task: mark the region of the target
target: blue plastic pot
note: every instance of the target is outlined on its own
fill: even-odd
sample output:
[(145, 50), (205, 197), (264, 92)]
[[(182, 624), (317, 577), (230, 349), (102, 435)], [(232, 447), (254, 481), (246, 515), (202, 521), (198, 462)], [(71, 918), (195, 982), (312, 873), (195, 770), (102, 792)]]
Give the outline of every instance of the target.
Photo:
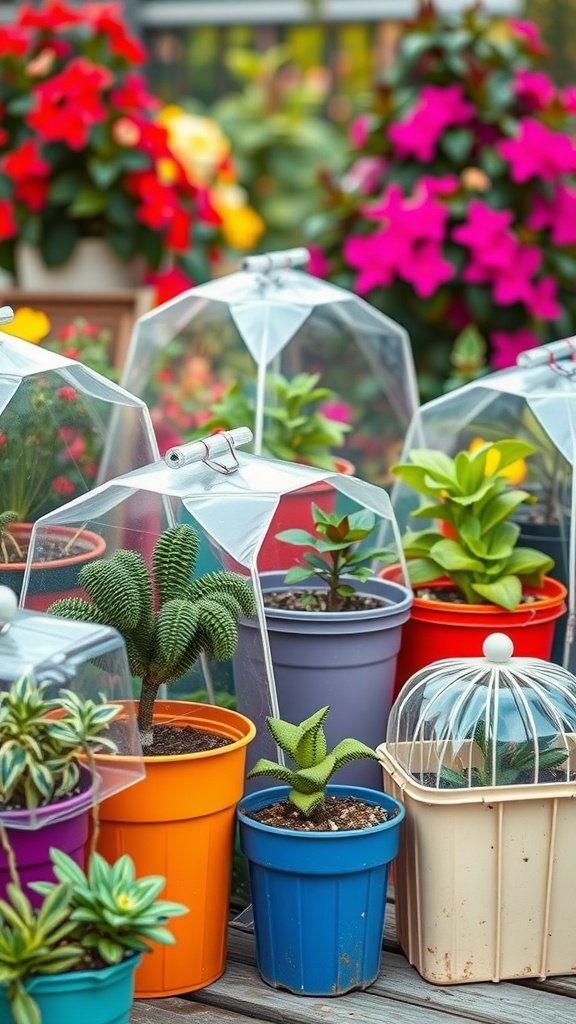
[(388, 866), (398, 852), (400, 825), (404, 817), (403, 805), (386, 794), (360, 787), (328, 786), (328, 795), (353, 796), (386, 809), (395, 816), (383, 824), (368, 829), (340, 832), (299, 832), (263, 825), (248, 816), (256, 810), (287, 797), (288, 787), (261, 790), (243, 798), (238, 811), (241, 848), (248, 859), (258, 968), (263, 980), (271, 986), (286, 989), (293, 993), (314, 996), (333, 996), (370, 986), (378, 976), (385, 917)]
[[(134, 972), (141, 959), (139, 955), (130, 957), (119, 964), (95, 971), (70, 972), (58, 975), (37, 976), (29, 980), (25, 987), (39, 1006), (42, 1024), (72, 1024), (75, 1020), (85, 1024), (128, 1024), (133, 1000)], [(0, 984), (0, 1021), (4, 1024), (13, 1024), (14, 1019), (8, 1002), (6, 986)]]

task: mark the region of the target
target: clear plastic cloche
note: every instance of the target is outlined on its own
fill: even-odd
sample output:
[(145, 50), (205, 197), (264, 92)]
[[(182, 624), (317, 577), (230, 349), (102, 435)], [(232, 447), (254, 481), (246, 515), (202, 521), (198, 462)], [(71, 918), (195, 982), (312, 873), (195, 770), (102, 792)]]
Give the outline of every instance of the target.
[[(520, 527), (518, 545), (538, 549), (555, 560), (555, 568), (549, 573), (568, 587), (568, 614), (557, 626), (552, 659), (572, 671), (576, 670), (576, 646), (573, 641), (576, 616), (576, 483), (574, 473), (576, 458), (576, 337), (529, 350), (519, 356), (515, 367), (492, 373), (422, 405), (413, 418), (405, 443), (401, 461), (408, 461), (409, 450), (423, 448), (437, 449), (453, 456), (479, 439), (489, 442), (510, 438), (527, 441), (535, 450), (525, 461), (525, 471), (514, 482), (532, 495), (532, 503), (522, 504), (513, 517)], [(410, 521), (410, 512), (420, 504), (420, 497), (404, 483), (396, 483), (392, 490), (393, 507), (401, 527), (423, 528), (424, 520)]]
[[(35, 593), (50, 590), (50, 566), (43, 567), (42, 560), (52, 530), (64, 527), (87, 529), (101, 535), (107, 558), (120, 548), (139, 552), (151, 566), (155, 543), (166, 529), (185, 522), (193, 526), (199, 536), (199, 551), (193, 571), (193, 579), (224, 568), (245, 578), (254, 591), (258, 629), (250, 657), (251, 689), (259, 709), (255, 724), (264, 732), (266, 714), (278, 715), (278, 705), (262, 595), (263, 576), (281, 567), (286, 570), (294, 564), (295, 549), (275, 537), (280, 528), (299, 525), (294, 518), (304, 512), (309, 527), (311, 503), (345, 512), (366, 509), (373, 513), (375, 530), (387, 528), (390, 534), (389, 557), (399, 570), (389, 587), (398, 592), (407, 587), (406, 565), (389, 497), (384, 489), (344, 474), (266, 458), (243, 451), (240, 446), (252, 442), (250, 428), (241, 428), (170, 449), (161, 460), (105, 483), (39, 520), (35, 525), (23, 589), (24, 607)], [(182, 684), (187, 697), (215, 700), (229, 696), (231, 666), (201, 658)], [(68, 593), (86, 597), (77, 578), (69, 581)], [(169, 688), (170, 695), (183, 695), (177, 682)]]
[(253, 452), (322, 466), (315, 452), (302, 458), (285, 447), (285, 435), (278, 434), (278, 414), (289, 408), (292, 420), (300, 416), (296, 397), (287, 402), (274, 383), (278, 374), (291, 381), (301, 374), (317, 376), (317, 386), (333, 393), (323, 402), (303, 405), (302, 416), (309, 418), (313, 408), (345, 430), (329, 455), (346, 460), (340, 467), (374, 483), (389, 484), (388, 468), (396, 459), (411, 418), (419, 402), (409, 338), (403, 328), (352, 293), (306, 273), (302, 267), (310, 258), (306, 248), (245, 258), (241, 270), (192, 289), (140, 317), (135, 326), (121, 382), (131, 392), (143, 398), (151, 409), (161, 451), (207, 433), (203, 428), (220, 400), (234, 384), (240, 392), (228, 402), (223, 429), (249, 425), (254, 433)]
[[(30, 523), (99, 483), (157, 458), (158, 451), (149, 413), (142, 400), (127, 393), (124, 389), (78, 362), (7, 334), (0, 331), (0, 513), (14, 513), (14, 519), (7, 533), (0, 532), (0, 582), (19, 591), (21, 574), (15, 567), (24, 561)], [(8, 306), (0, 311), (0, 322), (8, 323), (13, 314)]]
[(453, 790), (500, 786), (529, 785), (573, 781), (576, 767), (576, 677), (561, 667), (539, 659), (513, 657), (513, 643), (506, 634), (493, 633), (483, 643), (483, 657), (437, 661), (416, 673), (405, 684), (392, 707), (387, 727), (386, 754), (420, 785), (430, 788)]
[[(91, 759), (85, 761), (88, 784), (73, 801), (74, 813), (119, 792), (144, 778), (144, 768), (135, 712), (132, 683), (123, 639), (116, 630), (97, 624), (71, 621), (17, 608), (16, 594), (7, 587), (0, 585), (0, 693), (9, 691), (17, 680), (26, 680), (33, 684), (43, 684), (43, 694), (50, 701), (58, 701), (68, 690), (83, 700), (115, 705), (118, 712), (102, 735), (112, 741), (115, 749), (96, 746)], [(34, 829), (67, 819), (71, 813), (69, 801), (59, 800), (33, 810), (0, 808), (0, 821), (11, 828)], [(0, 714), (0, 731), (6, 719)], [(58, 717), (58, 708), (47, 713)], [(89, 778), (92, 770), (97, 777)]]

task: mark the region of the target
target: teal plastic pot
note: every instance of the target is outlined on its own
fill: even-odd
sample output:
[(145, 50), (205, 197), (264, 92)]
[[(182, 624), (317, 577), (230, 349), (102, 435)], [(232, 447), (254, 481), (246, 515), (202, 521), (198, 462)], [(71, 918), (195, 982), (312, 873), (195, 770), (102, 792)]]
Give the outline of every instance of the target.
[(238, 811), (241, 847), (248, 861), (258, 969), (263, 980), (269, 985), (303, 995), (329, 997), (368, 987), (375, 981), (379, 971), (385, 917), (388, 867), (398, 852), (400, 827), (405, 814), (402, 804), (386, 794), (369, 789), (336, 785), (327, 787), (328, 795), (353, 796), (384, 808), (394, 816), (384, 823), (368, 829), (339, 832), (299, 832), (263, 825), (249, 816), (254, 811), (287, 797), (289, 790), (285, 787), (262, 790), (244, 797)]
[[(39, 1006), (42, 1024), (72, 1024), (76, 1021), (86, 1024), (129, 1024), (130, 1013), (133, 1000), (134, 972), (141, 959), (139, 955), (130, 957), (119, 964), (96, 971), (86, 971), (70, 972), (58, 975), (37, 976), (29, 980), (25, 987)], [(0, 1023), (13, 1024), (14, 1020), (8, 1000), (6, 985), (0, 985)]]

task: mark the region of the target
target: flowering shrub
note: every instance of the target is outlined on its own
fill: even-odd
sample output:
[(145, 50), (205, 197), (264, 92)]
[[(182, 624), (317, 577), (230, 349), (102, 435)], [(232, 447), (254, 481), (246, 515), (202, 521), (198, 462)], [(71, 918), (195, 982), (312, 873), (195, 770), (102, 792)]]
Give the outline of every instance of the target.
[(89, 3), (72, 7), (59, 0), (47, 0), (42, 6), (19, 5), (15, 23), (0, 28), (0, 266), (11, 271), (14, 265), (14, 245), (17, 237), (38, 246), (48, 267), (62, 264), (70, 257), (79, 238), (86, 236), (104, 237), (123, 260), (142, 259), (147, 270), (168, 270), (188, 286), (209, 276), (210, 259), (217, 255), (214, 245), (221, 242), (222, 216), (213, 200), (209, 182), (190, 177), (187, 167), (171, 141), (169, 128), (158, 115), (160, 101), (149, 92), (140, 69), (146, 55), (141, 45), (124, 27), (118, 3)]
[(475, 6), (454, 19), (440, 16), (430, 3), (423, 3), (416, 19), (404, 29), (394, 65), (375, 89), (370, 106), (352, 125), (353, 156), (343, 178), (327, 182), (328, 214), (321, 219), (323, 249), (319, 272), (356, 291), (405, 326), (411, 335), (424, 398), (438, 392), (448, 374), (452, 342), (468, 325), (475, 324), (488, 341), (490, 366), (497, 369), (514, 363), (519, 352), (576, 330), (576, 145), (571, 132), (576, 106), (576, 87), (558, 88), (537, 66), (546, 52), (533, 23), (490, 19)]

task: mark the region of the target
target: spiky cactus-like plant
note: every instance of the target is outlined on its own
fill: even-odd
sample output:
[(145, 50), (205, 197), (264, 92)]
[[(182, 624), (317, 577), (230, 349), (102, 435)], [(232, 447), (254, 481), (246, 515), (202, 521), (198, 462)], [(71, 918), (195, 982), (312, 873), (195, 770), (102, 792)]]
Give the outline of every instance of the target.
[(272, 717), (267, 717), (267, 726), (278, 746), (289, 756), (296, 766), (295, 770), (261, 757), (248, 773), (247, 778), (259, 776), (275, 777), (291, 787), (288, 798), (307, 818), (324, 798), (327, 784), (335, 771), (351, 761), (365, 758), (378, 759), (375, 751), (360, 741), (350, 738), (343, 739), (329, 753), (323, 724), (331, 708), (326, 705), (297, 726)]
[(82, 568), (78, 578), (91, 600), (67, 598), (55, 602), (47, 609), (50, 613), (61, 617), (105, 624), (116, 628), (124, 638), (131, 671), (142, 680), (138, 720), (143, 748), (153, 743), (153, 708), (160, 684), (175, 682), (193, 666), (202, 652), (217, 660), (227, 660), (234, 654), (237, 641), (237, 621), (241, 614), (251, 616), (256, 612), (252, 590), (242, 576), (220, 569), (193, 580), (199, 548), (198, 532), (188, 523), (167, 529), (157, 541), (153, 554), (151, 572), (141, 554), (121, 548), (108, 558), (97, 560)]

